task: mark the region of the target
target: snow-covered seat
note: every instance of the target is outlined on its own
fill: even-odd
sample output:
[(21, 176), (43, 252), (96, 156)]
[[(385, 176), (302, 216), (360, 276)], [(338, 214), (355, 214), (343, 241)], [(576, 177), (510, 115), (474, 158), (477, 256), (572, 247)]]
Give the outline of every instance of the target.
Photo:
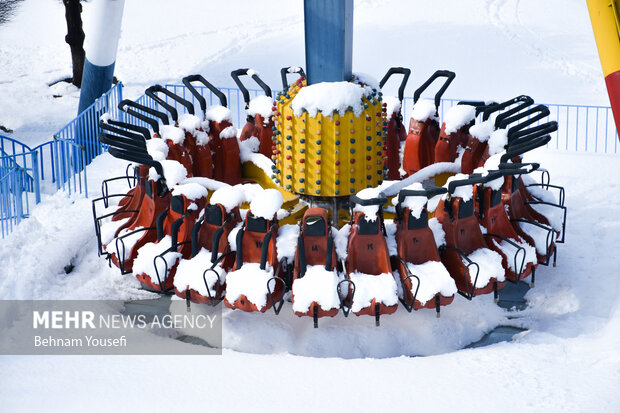
[(403, 117), (401, 111), (405, 88), (411, 72), (411, 69), (400, 67), (391, 67), (379, 83), (380, 88), (382, 89), (391, 76), (395, 74), (402, 74), (403, 76), (398, 92), (398, 97), (383, 95), (383, 106), (386, 114), (387, 124), (387, 139), (384, 145), (384, 149), (387, 155), (387, 179), (392, 180), (396, 180), (400, 179), (401, 159), (400, 161), (401, 143), (404, 146), (407, 136), (407, 131), (403, 123)]
[(383, 219), (380, 213), (380, 207), (387, 200), (379, 195), (374, 188), (361, 190), (356, 196), (351, 196), (351, 202), (354, 206), (352, 220), (348, 232), (345, 267), (348, 277), (354, 286), (354, 290), (350, 310), (357, 315), (374, 315), (378, 326), (380, 315), (394, 313), (398, 306), (397, 286), (392, 271), (389, 252), (383, 229)]
[(231, 270), (234, 263), (235, 257), (231, 250), (228, 238), (232, 231), (241, 220), (239, 206), (244, 200), (243, 191), (238, 187), (226, 187), (218, 188), (212, 195), (208, 204), (204, 209), (201, 217), (193, 227), (191, 235), (192, 253), (191, 258), (181, 260), (174, 281), (175, 292), (177, 296), (198, 303), (214, 303), (223, 297), (226, 277), (226, 273)]
[(442, 225), (445, 235), (446, 245), (441, 251), (441, 260), (456, 283), (459, 293), (469, 299), (475, 295), (493, 293), (496, 300), (499, 287), (503, 287), (505, 283), (505, 271), (502, 265), (502, 257), (494, 251), (488, 249), (480, 228), (478, 220), (474, 213), (473, 185), (485, 182), (486, 177), (479, 175), (466, 176), (461, 174), (457, 174), (447, 180), (448, 193), (443, 195), (435, 211), (435, 216)]
[[(274, 101), (272, 97), (271, 89), (260, 79), (258, 72), (252, 69), (239, 69), (232, 72), (231, 76), (242, 92), (246, 105), (247, 120), (246, 124), (242, 130), (240, 137), (242, 141), (253, 137), (257, 137), (260, 143), (258, 152), (269, 158), (272, 156), (272, 148), (273, 126), (272, 113)], [(250, 76), (264, 91), (266, 95), (260, 95), (250, 99), (249, 92), (245, 86), (240, 80), (239, 77), (244, 75)]]
[[(402, 167), (406, 174), (410, 175), (428, 166), (434, 162), (435, 154), (435, 146), (438, 140), (440, 129), (438, 114), (438, 110), (441, 97), (455, 77), (455, 73), (443, 70), (439, 70), (429, 77), (414, 93), (414, 107), (412, 112), (407, 135), (402, 163)], [(420, 96), (435, 80), (442, 77), (446, 77), (445, 81), (436, 94), (434, 101), (430, 100), (421, 100)]]
[(513, 169), (503, 169), (492, 173), (499, 176), (487, 182), (477, 188), (478, 212), (478, 219), (488, 247), (502, 256), (502, 264), (506, 272), (506, 279), (515, 283), (531, 274), (533, 280), (537, 264), (536, 249), (521, 238), (514, 229), (509, 219), (502, 202), (502, 188), (504, 184), (504, 175), (512, 174)]
[(322, 208), (310, 208), (305, 213), (302, 219), (300, 232), (295, 253), (294, 263), (294, 271), (292, 287), (293, 309), (297, 316), (312, 316), (316, 327), (318, 323), (317, 318), (326, 316), (333, 317), (338, 313), (340, 305), (337, 289), (338, 284), (343, 278), (336, 272), (337, 257), (328, 217), (328, 211)]
[(175, 186), (171, 192), (170, 207), (158, 216), (156, 225), (157, 235), (157, 240), (146, 244), (139, 249), (138, 254), (133, 264), (133, 271), (137, 279), (149, 289), (163, 292), (173, 288), (177, 265), (181, 257), (189, 258), (192, 252), (191, 239), (191, 231), (206, 203), (208, 192), (204, 186), (194, 183), (188, 183)]
[(435, 148), (435, 163), (442, 162), (454, 162), (459, 155), (463, 153), (470, 137), (469, 130), (470, 126), (472, 126), (475, 119), (475, 108), (469, 105), (456, 105), (449, 109), (446, 114)]
[(268, 283), (274, 276), (274, 270), (282, 270), (277, 259), (276, 243), (279, 227), (276, 215), (283, 202), (282, 194), (277, 189), (266, 189), (250, 203), (250, 209), (246, 216), (242, 227), (236, 234), (235, 246), (236, 252), (236, 258), (233, 270), (226, 276), (226, 285), (225, 306), (235, 309), (240, 309), (247, 312), (259, 311), (264, 312), (281, 299), (284, 292), (284, 282), (276, 282), (271, 292)]
[[(444, 266), (441, 262), (435, 235), (429, 226), (427, 206), (428, 197), (446, 192), (444, 188), (425, 188), (419, 183), (415, 183), (400, 191), (396, 208), (395, 241), (397, 250), (395, 266), (398, 270), (403, 287), (403, 303), (408, 311), (424, 308), (435, 308), (439, 317), (441, 305), (449, 305), (453, 300), (457, 289), (454, 281)], [(444, 238), (443, 231), (440, 226), (435, 231), (441, 231), (440, 238)], [(385, 224), (389, 237), (391, 231)]]

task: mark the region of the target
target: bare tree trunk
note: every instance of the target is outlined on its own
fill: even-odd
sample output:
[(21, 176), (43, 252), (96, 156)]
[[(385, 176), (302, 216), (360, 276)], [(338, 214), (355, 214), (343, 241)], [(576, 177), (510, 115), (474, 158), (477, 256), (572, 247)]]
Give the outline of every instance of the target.
[(85, 35), (82, 28), (82, 22), (81, 17), (82, 7), (79, 0), (62, 0), (65, 7), (65, 12), (68, 33), (65, 37), (66, 43), (70, 46), (72, 59), (73, 73), (72, 83), (77, 87), (81, 87), (82, 77), (85, 58), (85, 52), (83, 47)]

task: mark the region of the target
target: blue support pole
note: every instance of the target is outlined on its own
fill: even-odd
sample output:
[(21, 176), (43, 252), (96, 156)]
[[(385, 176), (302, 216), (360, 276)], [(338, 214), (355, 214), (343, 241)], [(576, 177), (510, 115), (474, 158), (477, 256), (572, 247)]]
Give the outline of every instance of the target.
[(104, 93), (111, 88), (122, 19), (124, 0), (93, 0), (90, 11), (95, 18), (91, 22), (90, 26), (86, 27), (85, 48), (86, 56), (83, 74), (82, 86), (80, 96), (78, 114), (87, 108)]
[(353, 0), (304, 0), (305, 44), (306, 71), (308, 84), (323, 82), (348, 81), (352, 76), (352, 50), (353, 28)]

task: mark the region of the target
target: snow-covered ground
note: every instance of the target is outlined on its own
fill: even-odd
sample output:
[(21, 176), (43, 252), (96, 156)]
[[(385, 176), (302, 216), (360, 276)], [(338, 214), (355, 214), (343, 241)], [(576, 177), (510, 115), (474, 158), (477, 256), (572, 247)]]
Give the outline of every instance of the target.
[[(534, 288), (527, 293), (528, 309), (510, 313), (494, 305), (490, 295), (467, 301), (458, 295), (437, 320), (433, 309), (407, 313), (402, 307), (393, 315), (383, 317), (380, 329), (371, 317), (321, 319), (318, 331), (312, 328), (311, 319), (294, 317), (288, 302), (280, 316), (224, 311), (223, 356), (0, 357), (0, 389), (1, 411), (57, 410), (152, 410), (177, 409), (334, 411), (409, 410), (480, 411), (616, 411), (620, 405), (620, 275), (615, 254), (620, 243), (620, 164), (618, 156), (570, 154), (539, 150), (527, 156), (550, 170), (553, 183), (566, 186), (568, 208), (567, 243), (559, 246), (558, 267), (540, 267)], [(390, 65), (407, 66), (414, 70), (407, 95), (433, 71), (442, 67), (458, 72), (447, 98), (504, 98), (524, 93), (546, 102), (608, 104), (585, 3), (580, 0), (446, 0), (441, 2), (369, 0), (355, 2), (354, 70), (380, 77)], [(116, 75), (127, 85), (126, 96), (138, 96), (147, 85), (175, 80), (198, 71), (218, 85), (233, 86), (228, 72), (237, 67), (255, 67), (270, 85), (279, 85), (279, 67), (303, 64), (303, 10), (302, 1), (228, 2), (134, 0), (126, 2)], [(89, 199), (45, 194), (44, 201), (0, 246), (0, 298), (39, 298), (130, 299), (150, 297), (131, 276), (122, 276), (97, 256)], [(0, 123), (15, 130), (14, 136), (32, 144), (44, 141), (75, 114), (79, 92), (63, 84), (49, 89), (46, 83), (70, 75), (70, 54), (63, 40), (65, 29), (61, 2), (25, 0), (12, 23), (0, 27)], [(512, 341), (475, 349), (462, 349), (500, 324), (527, 328)], [(89, 188), (98, 188), (100, 180), (124, 171), (124, 163), (104, 154), (89, 167)], [(67, 263), (75, 267), (69, 275), (64, 272)], [(86, 19), (90, 4), (84, 3)]]

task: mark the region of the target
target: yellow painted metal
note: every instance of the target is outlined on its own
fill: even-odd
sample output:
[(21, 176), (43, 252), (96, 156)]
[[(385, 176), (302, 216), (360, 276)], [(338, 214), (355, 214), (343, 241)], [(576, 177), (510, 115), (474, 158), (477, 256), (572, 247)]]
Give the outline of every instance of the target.
[(603, 71), (605, 77), (620, 70), (620, 21), (618, 0), (587, 0), (589, 12)]
[(253, 181), (265, 189), (272, 188), (277, 189), (283, 196), (284, 201), (282, 208), (287, 209), (298, 203), (299, 197), (295, 194), (285, 190), (280, 186), (276, 185), (270, 177), (266, 175), (263, 169), (251, 162), (244, 162), (242, 165), (242, 175), (244, 179)]
[(348, 196), (368, 187), (375, 187), (382, 183), (384, 174), (383, 170), (384, 162), (383, 143), (386, 138), (384, 128), (385, 114), (382, 110), (381, 99), (378, 95), (364, 98), (362, 102), (365, 109), (360, 116), (356, 116), (351, 110), (347, 110), (344, 115), (319, 113), (313, 117), (306, 112), (296, 117), (291, 107), (291, 102), (300, 89), (299, 85), (293, 84), (286, 93), (278, 98), (274, 122), (276, 126), (274, 159), (276, 167), (275, 178), (284, 188), (295, 193), (311, 196), (326, 197)]

